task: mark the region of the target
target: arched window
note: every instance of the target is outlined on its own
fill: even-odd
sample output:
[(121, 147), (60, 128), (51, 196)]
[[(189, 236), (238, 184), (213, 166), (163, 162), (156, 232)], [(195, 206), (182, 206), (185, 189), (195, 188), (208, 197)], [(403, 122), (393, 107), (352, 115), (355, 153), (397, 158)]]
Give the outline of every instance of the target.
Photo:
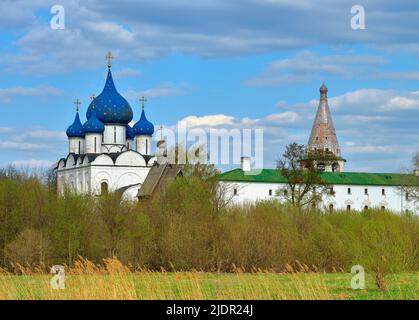
[(81, 141), (78, 141), (78, 153), (81, 154)]
[(330, 204), (329, 207), (329, 211), (332, 212), (333, 212), (334, 208), (333, 204)]
[(94, 151), (96, 154), (97, 150), (97, 139), (98, 138), (94, 137)]
[(116, 145), (116, 128), (114, 125), (114, 142)]
[(146, 144), (146, 148), (145, 153), (148, 154), (149, 154), (148, 149), (148, 139), (145, 140)]
[(108, 194), (108, 183), (106, 182), (102, 182), (101, 185), (101, 194), (103, 195)]
[(317, 170), (321, 172), (324, 172), (325, 170), (325, 164), (323, 163), (319, 163), (317, 166)]
[(347, 205), (347, 211), (351, 211), (351, 205)]

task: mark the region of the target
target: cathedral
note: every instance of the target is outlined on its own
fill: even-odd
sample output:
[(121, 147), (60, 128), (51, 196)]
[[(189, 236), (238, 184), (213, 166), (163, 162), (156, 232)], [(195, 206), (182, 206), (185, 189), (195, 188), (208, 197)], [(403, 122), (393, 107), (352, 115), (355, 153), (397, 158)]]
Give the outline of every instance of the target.
[[(133, 111), (126, 99), (117, 91), (112, 77), (111, 64), (112, 55), (108, 52), (108, 71), (106, 80), (103, 90), (97, 97), (91, 96), (91, 102), (86, 113), (86, 121), (82, 124), (79, 113), (80, 100), (76, 100), (76, 114), (73, 122), (68, 128), (66, 132), (68, 139), (68, 156), (59, 160), (56, 168), (58, 193), (63, 194), (67, 188), (76, 193), (87, 193), (98, 195), (109, 192), (120, 192), (123, 199), (136, 199), (140, 188), (144, 185), (151, 192), (159, 181), (165, 174), (175, 170), (176, 174), (180, 174), (180, 170), (172, 168), (165, 159), (165, 141), (159, 141), (156, 154), (152, 154), (152, 138), (154, 131), (154, 125), (147, 119), (144, 108), (145, 98), (141, 98), (142, 108), (139, 120), (131, 128), (130, 124), (133, 119)], [(149, 181), (148, 176), (157, 177), (154, 181)], [(150, 170), (158, 172), (149, 176)]]

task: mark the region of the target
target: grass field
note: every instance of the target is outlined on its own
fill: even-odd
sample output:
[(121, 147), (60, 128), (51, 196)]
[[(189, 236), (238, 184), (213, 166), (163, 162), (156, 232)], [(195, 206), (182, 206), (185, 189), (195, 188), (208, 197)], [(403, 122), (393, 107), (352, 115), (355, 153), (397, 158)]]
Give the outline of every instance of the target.
[(140, 272), (116, 272), (105, 274), (72, 274), (65, 277), (65, 290), (52, 290), (50, 284), (51, 275), (20, 275), (4, 274), (0, 275), (0, 299), (152, 299), (282, 299), (419, 299), (419, 273), (411, 273), (392, 275), (387, 275), (386, 280), (389, 290), (383, 293), (377, 289), (373, 276), (367, 274), (365, 290), (354, 290), (350, 289), (351, 274), (341, 273), (299, 273), (287, 274), (265, 273), (215, 273), (193, 272), (156, 272), (144, 271)]

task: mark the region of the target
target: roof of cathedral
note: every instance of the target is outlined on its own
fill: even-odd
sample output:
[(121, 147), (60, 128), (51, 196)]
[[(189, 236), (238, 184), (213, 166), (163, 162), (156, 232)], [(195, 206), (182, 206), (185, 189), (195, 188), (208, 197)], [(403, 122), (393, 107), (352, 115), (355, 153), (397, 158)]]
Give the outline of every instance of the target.
[[(326, 183), (334, 185), (367, 185), (390, 186), (411, 185), (415, 185), (419, 186), (419, 177), (411, 174), (383, 173), (369, 173), (347, 172), (323, 172), (319, 174)], [(222, 173), (219, 177), (219, 181), (244, 182), (269, 183), (286, 183), (287, 181), (285, 177), (281, 174), (280, 170), (274, 169), (262, 169), (260, 174), (250, 175), (244, 173), (240, 168)]]
[(82, 124), (80, 120), (79, 114), (77, 111), (76, 114), (75, 118), (73, 122), (68, 128), (66, 132), (66, 133), (69, 138), (76, 137), (84, 138), (85, 137), (85, 133), (84, 133)]
[(133, 128), (135, 135), (153, 135), (154, 131), (154, 125), (149, 121), (147, 119), (145, 115), (144, 108), (143, 109), (140, 118), (140, 120), (135, 124)]
[(96, 113), (97, 112), (92, 112), (92, 113), (89, 119), (85, 122), (83, 126), (83, 130), (86, 134), (89, 133), (103, 133), (105, 129), (104, 124), (97, 118)]
[(128, 124), (133, 118), (133, 112), (129, 104), (125, 98), (121, 95), (117, 91), (114, 84), (110, 67), (109, 66), (106, 82), (103, 90), (101, 94), (94, 99), (89, 106), (86, 114), (87, 120), (92, 116), (93, 110), (97, 110), (97, 118), (105, 124)]
[(135, 138), (135, 134), (133, 128), (129, 125), (127, 125), (126, 128), (126, 139), (127, 139), (131, 140)]
[(340, 149), (334, 127), (328, 103), (327, 94), (328, 90), (325, 84), (323, 84), (320, 89), (320, 100), (315, 119), (313, 125), (308, 144), (308, 148), (313, 150), (314, 149), (325, 150), (327, 149), (335, 155), (340, 157)]

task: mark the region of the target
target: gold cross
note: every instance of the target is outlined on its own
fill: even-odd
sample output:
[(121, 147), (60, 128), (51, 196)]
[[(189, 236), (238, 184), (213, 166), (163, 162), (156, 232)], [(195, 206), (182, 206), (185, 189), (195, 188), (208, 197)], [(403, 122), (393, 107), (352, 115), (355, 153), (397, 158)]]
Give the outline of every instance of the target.
[(110, 50), (106, 55), (105, 58), (107, 59), (108, 63), (108, 68), (111, 68), (112, 63), (112, 59), (114, 59), (114, 57), (111, 52)]
[(141, 97), (140, 102), (142, 102), (142, 110), (144, 110), (145, 103), (147, 100), (143, 95), (142, 98)]
[(81, 105), (81, 101), (77, 98), (75, 102), (74, 103), (76, 106), (76, 111), (79, 112), (79, 106)]

